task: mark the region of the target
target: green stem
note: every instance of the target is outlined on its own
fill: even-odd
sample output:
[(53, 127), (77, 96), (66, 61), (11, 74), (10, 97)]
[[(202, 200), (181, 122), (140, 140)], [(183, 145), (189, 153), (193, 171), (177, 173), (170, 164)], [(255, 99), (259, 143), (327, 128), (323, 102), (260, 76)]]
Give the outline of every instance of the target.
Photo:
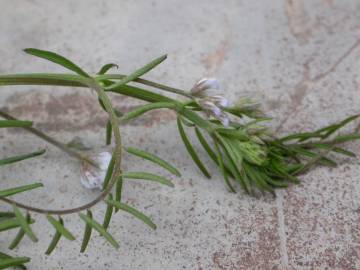
[(29, 74), (16, 74), (0, 75), (0, 86), (13, 85), (44, 85), (65, 86), (84, 87), (88, 87), (86, 82), (86, 78), (82, 77), (78, 75), (68, 74), (46, 73), (31, 73)]
[[(184, 96), (188, 98), (193, 99), (193, 96), (187, 92), (183, 90), (167, 86), (162, 84), (147, 80), (139, 78), (132, 80), (135, 82), (145, 85), (149, 86), (172, 93)], [(106, 74), (104, 75), (99, 75), (94, 78), (98, 81), (107, 80), (120, 80), (128, 76), (121, 74)]]
[[(84, 87), (88, 87), (87, 83), (86, 78), (78, 75), (69, 74), (49, 73), (31, 73), (27, 74), (18, 74), (0, 75), (0, 86), (13, 85), (42, 85), (63, 86)], [(147, 80), (139, 78), (133, 81), (145, 85), (150, 86), (168, 92), (184, 96), (188, 98), (193, 99), (193, 97), (188, 93), (186, 91), (167, 86), (162, 84)], [(123, 79), (127, 75), (117, 74), (110, 74), (106, 75), (99, 75), (95, 77), (97, 81), (108, 80), (112, 79), (117, 80)]]
[[(89, 79), (77, 75), (65, 74), (34, 73), (31, 74), (5, 75), (0, 75), (0, 85), (30, 85), (28, 84), (43, 85), (67, 86), (82, 87), (89, 87)], [(138, 78), (133, 81), (169, 92), (187, 97), (193, 99), (193, 97), (185, 91), (150, 81)], [(200, 127), (208, 126), (208, 122), (202, 119), (190, 110), (186, 109), (184, 105), (177, 111), (190, 120), (195, 120)], [(128, 86), (124, 85), (112, 90), (110, 90), (115, 92), (140, 99), (147, 100), (140, 95), (133, 89), (128, 88)], [(109, 74), (107, 75), (98, 75), (91, 83), (92, 86), (101, 87), (98, 81), (113, 79), (119, 80), (127, 76), (119, 74)], [(163, 101), (172, 101), (179, 105), (181, 103), (171, 98), (167, 98)], [(140, 90), (148, 92), (147, 90), (139, 89)]]

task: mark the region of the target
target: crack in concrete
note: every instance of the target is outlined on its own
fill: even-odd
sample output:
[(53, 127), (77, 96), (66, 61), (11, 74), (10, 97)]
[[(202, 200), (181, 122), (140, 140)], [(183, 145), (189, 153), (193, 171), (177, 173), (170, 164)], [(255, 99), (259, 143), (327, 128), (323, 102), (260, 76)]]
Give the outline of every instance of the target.
[(291, 104), (290, 102), (289, 108), (293, 108), (291, 112), (287, 113), (287, 116), (282, 120), (278, 126), (275, 131), (279, 132), (287, 121), (292, 117), (294, 117), (298, 112), (299, 107), (302, 105), (304, 99), (308, 93), (310, 86), (312, 86), (326, 77), (330, 74), (333, 73), (340, 64), (360, 45), (360, 38), (354, 44), (333, 63), (328, 69), (323, 72), (318, 74), (312, 78), (310, 78), (310, 70), (309, 65), (313, 60), (309, 60), (303, 64), (304, 71), (303, 72), (303, 77), (300, 82), (296, 84), (294, 88), (294, 92), (290, 94)]
[(207, 71), (208, 75), (212, 75), (217, 72), (217, 71), (222, 65), (225, 60), (225, 58), (231, 46), (231, 43), (232, 35), (228, 20), (225, 18), (224, 23), (224, 27), (222, 28), (226, 29), (226, 32), (224, 38), (220, 41), (214, 51), (208, 54), (202, 61), (203, 64)]
[(295, 38), (301, 45), (306, 44), (312, 36), (311, 26), (309, 24), (309, 19), (305, 10), (304, 4), (302, 1), (286, 0), (285, 3), (285, 13), (288, 19), (288, 23), (289, 27), (291, 33)]
[(284, 213), (283, 204), (283, 196), (282, 191), (277, 191), (276, 204), (277, 209), (278, 227), (278, 232), (280, 240), (280, 248), (281, 262), (282, 266), (286, 269), (288, 269), (289, 264), (288, 260), (287, 243), (286, 229)]

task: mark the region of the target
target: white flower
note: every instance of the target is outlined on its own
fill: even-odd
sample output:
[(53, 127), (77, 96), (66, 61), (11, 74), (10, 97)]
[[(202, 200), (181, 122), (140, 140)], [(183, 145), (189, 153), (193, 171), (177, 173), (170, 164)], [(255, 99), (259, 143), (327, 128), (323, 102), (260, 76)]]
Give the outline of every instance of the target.
[(219, 120), (222, 124), (222, 125), (226, 127), (229, 126), (230, 120), (228, 116), (221, 110), (221, 108), (216, 105), (211, 100), (210, 102), (210, 98), (199, 99), (199, 104), (202, 108), (207, 114), (209, 116), (213, 116), (214, 118)]
[(212, 89), (216, 89), (217, 91), (220, 87), (219, 81), (215, 78), (204, 78), (195, 83), (195, 84), (190, 91), (191, 93), (192, 94), (196, 96), (201, 96), (205, 90)]
[(222, 113), (220, 108), (218, 107), (212, 102), (206, 99), (201, 99), (199, 102), (199, 104), (207, 113), (216, 117), (220, 116), (221, 114)]
[(223, 126), (227, 127), (231, 121), (227, 115), (222, 109), (226, 108), (230, 106), (229, 100), (224, 97), (220, 95), (212, 94), (216, 91), (217, 93), (220, 87), (219, 81), (215, 78), (203, 78), (196, 83), (191, 90), (191, 94), (196, 97), (199, 105), (204, 111), (208, 117), (212, 116), (213, 117), (221, 122)]
[(210, 100), (215, 104), (215, 105), (221, 108), (226, 108), (230, 106), (230, 104), (229, 100), (224, 97), (220, 95), (213, 95), (215, 96), (210, 96), (206, 98)]
[(107, 169), (110, 162), (112, 156), (111, 153), (107, 152), (102, 152), (89, 156), (89, 158), (99, 165), (99, 168), (93, 166), (86, 162), (81, 163), (81, 182), (83, 186), (89, 189), (101, 189), (103, 184)]

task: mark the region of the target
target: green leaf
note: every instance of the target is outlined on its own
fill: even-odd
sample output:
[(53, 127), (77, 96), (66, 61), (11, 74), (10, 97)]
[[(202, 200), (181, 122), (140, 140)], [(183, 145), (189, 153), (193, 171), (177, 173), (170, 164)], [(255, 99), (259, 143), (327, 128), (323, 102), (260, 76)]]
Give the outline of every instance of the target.
[(326, 133), (322, 135), (323, 140), (324, 139), (328, 137), (334, 133), (339, 129), (343, 127), (354, 120), (356, 120), (360, 115), (353, 115), (355, 116), (351, 116), (345, 119), (339, 123), (338, 124), (334, 124), (316, 131), (318, 133), (324, 133), (324, 132)]
[[(123, 184), (123, 180), (122, 176), (119, 176), (116, 183), (115, 192), (115, 201), (121, 202), (122, 188)], [(119, 209), (115, 209), (115, 212), (119, 211), (117, 210)]]
[(11, 250), (15, 248), (16, 248), (23, 238), (25, 234), (24, 230), (21, 227), (18, 232), (16, 236), (9, 246), (10, 251)]
[(175, 108), (176, 106), (176, 104), (169, 102), (158, 102), (154, 103), (150, 103), (139, 107), (123, 115), (120, 119), (121, 123), (125, 123), (133, 119), (142, 115), (147, 112), (155, 109), (168, 108)]
[(260, 170), (252, 165), (247, 163), (248, 162), (244, 162), (243, 167), (247, 175), (256, 185), (260, 191), (264, 191), (263, 190), (270, 192), (274, 197), (275, 195), (273, 188), (265, 181), (264, 176), (260, 171)]
[[(86, 249), (88, 245), (89, 241), (91, 237), (92, 230), (92, 226), (87, 223), (86, 222), (83, 239), (80, 252), (82, 253), (85, 252)], [(90, 219), (92, 219), (92, 212), (89, 210), (87, 210), (87, 217)]]
[(116, 189), (116, 193), (115, 200), (120, 202), (121, 200), (122, 190), (123, 180), (122, 176), (119, 176), (117, 180)]
[(0, 252), (0, 269), (5, 269), (11, 267), (18, 267), (24, 270), (26, 270), (26, 267), (22, 264), (29, 262), (30, 260), (30, 258), (26, 257), (12, 257), (6, 254)]
[(69, 240), (71, 241), (75, 240), (75, 238), (64, 226), (63, 218), (59, 217), (59, 221), (58, 221), (51, 216), (49, 215), (48, 214), (47, 218), (50, 224), (52, 224), (56, 231), (45, 253), (46, 255), (50, 255), (53, 251), (57, 245), (62, 236), (63, 236)]
[(47, 218), (49, 222), (56, 230), (58, 232), (64, 236), (66, 238), (71, 241), (75, 240), (75, 237), (71, 234), (69, 230), (65, 228), (63, 224), (64, 224), (63, 220), (59, 217), (59, 221), (52, 217), (53, 216), (47, 215)]
[(45, 252), (46, 255), (50, 255), (56, 247), (58, 243), (61, 238), (62, 234), (58, 231), (56, 229), (56, 231), (46, 251)]
[(222, 157), (220, 148), (216, 142), (215, 143), (216, 151), (217, 151), (216, 155), (219, 167), (223, 175), (224, 180), (226, 184), (231, 192), (236, 193), (236, 191), (233, 186), (232, 186), (228, 177), (228, 174), (225, 168), (224, 162)]
[(112, 176), (115, 163), (113, 162), (115, 162), (115, 158), (114, 154), (113, 154), (108, 166), (106, 174), (104, 179), (103, 186), (103, 190), (105, 190), (108, 185), (110, 181)]
[(240, 153), (237, 152), (235, 148), (231, 143), (231, 141), (226, 138), (221, 137), (219, 134), (215, 133), (215, 134), (224, 150), (225, 157), (227, 158), (229, 168), (233, 175), (235, 179), (239, 182), (241, 186), (247, 193), (251, 194), (251, 188), (250, 184), (246, 175), (243, 171), (243, 159)]
[(233, 138), (237, 139), (241, 141), (247, 141), (249, 140), (249, 136), (246, 133), (244, 129), (233, 129), (221, 128), (217, 128), (216, 131), (221, 134), (227, 137)]
[[(314, 152), (303, 149), (299, 147), (294, 147), (293, 150), (297, 153), (301, 155), (313, 158), (315, 158), (319, 155), (315, 153)], [(317, 162), (323, 165), (331, 167), (336, 167), (337, 165), (338, 164), (334, 161), (328, 158), (322, 156)]]
[(359, 140), (360, 138), (360, 134), (351, 134), (347, 135), (341, 135), (336, 137), (333, 141), (333, 142), (337, 144), (338, 143), (343, 143), (348, 141)]
[(300, 183), (299, 179), (295, 176), (294, 175), (305, 166), (301, 165), (302, 166), (296, 166), (300, 169), (294, 171), (290, 173), (288, 173), (288, 167), (283, 165), (283, 164), (277, 162), (271, 161), (268, 167), (269, 173), (271, 175), (275, 175), (273, 176), (278, 177), (285, 180), (292, 181), (292, 182), (297, 184)]
[[(207, 142), (205, 138), (202, 134), (199, 128), (195, 127), (195, 131), (198, 139), (200, 143), (213, 161), (220, 167), (220, 164), (218, 158), (218, 153), (215, 153), (214, 151)], [(225, 164), (223, 164), (227, 175), (234, 178), (233, 174)], [(216, 142), (214, 140), (215, 146), (218, 146)]]
[(37, 242), (38, 240), (34, 233), (33, 232), (27, 220), (23, 215), (19, 209), (14, 205), (13, 204), (13, 208), (16, 218), (19, 223), (21, 227), (25, 232), (28, 237), (34, 242)]
[[(109, 91), (127, 96), (153, 103), (154, 102), (176, 102), (176, 100), (170, 98), (160, 94), (156, 93), (137, 87), (126, 85), (121, 85), (123, 86), (119, 86), (114, 89), (108, 90), (106, 91)], [(1, 75), (0, 78), (1, 80)]]
[(195, 132), (198, 139), (200, 143), (204, 149), (208, 154), (211, 159), (218, 165), (219, 165), (218, 160), (217, 154), (213, 151), (202, 134), (199, 128), (195, 127)]
[(124, 85), (127, 83), (136, 79), (148, 72), (155, 67), (165, 60), (167, 57), (168, 56), (164, 55), (160, 57), (155, 59), (141, 68), (135, 71), (129, 75), (122, 79), (116, 83), (106, 88), (109, 90), (113, 89), (119, 86)]
[(84, 87), (88, 87), (86, 83), (86, 78), (82, 77), (78, 75), (70, 74), (64, 74), (42, 73), (31, 73), (29, 74), (20, 74), (4, 75), (0, 75), (0, 84), (3, 85), (44, 85), (63, 86)]
[(7, 219), (15, 217), (15, 214), (12, 212), (0, 212), (0, 222), (4, 220), (8, 220)]
[(119, 244), (116, 241), (106, 230), (103, 226), (93, 219), (87, 215), (83, 214), (84, 213), (79, 213), (80, 218), (84, 221), (90, 226), (94, 229), (99, 232), (99, 234), (103, 236), (113, 247), (118, 248), (119, 248)]
[(1, 221), (0, 224), (0, 232), (3, 231), (9, 230), (15, 228), (20, 227), (20, 225), (16, 218), (12, 218), (10, 219), (6, 219)]
[(219, 166), (220, 170), (223, 175), (224, 180), (230, 191), (236, 193), (235, 189), (232, 186), (230, 182), (229, 177), (234, 177), (231, 172), (227, 166), (225, 166), (221, 153), (220, 149), (216, 141), (215, 142), (216, 154), (207, 142), (205, 138), (202, 134), (199, 128), (195, 127), (196, 136), (203, 147), (213, 161)]
[(106, 126), (106, 145), (110, 145), (111, 144), (112, 134), (112, 127), (111, 122), (112, 121), (108, 120)]
[(106, 200), (106, 201), (108, 204), (131, 214), (135, 217), (139, 219), (149, 226), (151, 228), (155, 230), (156, 228), (156, 226), (149, 217), (144, 214), (138, 210), (126, 204), (119, 202), (111, 200)]
[(174, 187), (174, 184), (169, 180), (163, 177), (153, 174), (145, 172), (124, 172), (122, 175), (123, 178), (132, 179), (139, 179), (152, 181), (160, 183), (166, 185), (170, 187)]
[(187, 118), (183, 118), (181, 119), (183, 124), (187, 127), (196, 127), (196, 125), (192, 122), (186, 119)]
[(71, 61), (64, 57), (60, 55), (53, 52), (42, 50), (32, 48), (28, 48), (23, 50), (30, 55), (33, 55), (50, 61), (60, 65), (68, 69), (73, 71), (78, 74), (85, 77), (90, 77), (89, 75), (78, 66)]
[(0, 128), (18, 127), (28, 127), (32, 126), (32, 122), (30, 121), (12, 120), (0, 120)]
[(265, 173), (263, 175), (265, 181), (272, 186), (279, 188), (284, 188), (288, 187), (288, 183), (286, 181), (282, 180), (276, 180), (270, 177)]
[[(107, 207), (106, 212), (104, 218), (103, 224), (102, 226), (107, 230), (110, 223), (111, 217), (112, 217), (113, 209), (114, 207), (112, 205), (108, 204)], [(112, 201), (113, 199), (113, 197), (111, 193), (109, 193), (108, 198), (108, 200)]]
[[(21, 227), (18, 232), (18, 233), (14, 239), (11, 243), (9, 247), (10, 250), (11, 248), (11, 250), (15, 248), (16, 248), (16, 246), (20, 243), (23, 238), (25, 234), (25, 232)], [(27, 214), (26, 218), (28, 223), (32, 222), (31, 221), (31, 218), (29, 214)]]
[(346, 156), (352, 157), (356, 157), (356, 154), (348, 150), (338, 147), (335, 147), (331, 150), (334, 152), (345, 155)]
[(4, 217), (7, 218), (11, 217), (15, 217), (15, 214), (12, 212), (4, 212), (0, 211), (0, 217)]
[(283, 142), (291, 140), (297, 140), (304, 141), (308, 139), (315, 138), (322, 138), (322, 135), (317, 133), (311, 132), (306, 132), (302, 133), (299, 133), (288, 135), (278, 140), (281, 142)]
[(98, 101), (100, 105), (105, 112), (107, 111), (103, 102), (100, 97), (98, 97)]
[(286, 166), (285, 171), (290, 174), (292, 174), (300, 169), (304, 166), (302, 163), (297, 163), (295, 164), (290, 164)]
[[(196, 113), (186, 108), (185, 108), (184, 104), (181, 104), (177, 103), (176, 109), (178, 113), (179, 114), (180, 114), (188, 120), (192, 122), (197, 126), (200, 128), (208, 129), (212, 130), (212, 126), (208, 120), (206, 120), (200, 116)], [(181, 118), (181, 121), (183, 121), (183, 118)]]
[(129, 148), (125, 148), (125, 149), (127, 152), (145, 159), (157, 164), (167, 170), (173, 174), (177, 176), (181, 176), (180, 172), (177, 169), (167, 162), (159, 157), (155, 155), (150, 153), (143, 150), (138, 149), (131, 147), (127, 147)]
[(13, 163), (30, 158), (38, 156), (44, 154), (46, 150), (45, 149), (43, 150), (37, 151), (32, 153), (21, 155), (8, 158), (2, 159), (0, 161), (0, 166)]
[(202, 172), (207, 178), (211, 178), (210, 174), (209, 173), (202, 162), (201, 161), (196, 153), (196, 152), (189, 140), (182, 125), (180, 117), (178, 117), (177, 120), (178, 129), (183, 142), (188, 152), (192, 158), (195, 163)]
[[(323, 128), (316, 130), (318, 131), (312, 132), (308, 132), (293, 134), (287, 136), (280, 139), (279, 141), (283, 142), (295, 139), (297, 139), (302, 142), (309, 139), (316, 138), (324, 139), (327, 138), (341, 128), (345, 126), (345, 125), (358, 118), (360, 115), (355, 115), (349, 117), (337, 124), (333, 124)], [(350, 136), (349, 140), (353, 140), (353, 138)], [(356, 135), (355, 137), (354, 139), (356, 139)], [(349, 135), (344, 135), (347, 136)]]
[(98, 73), (96, 74), (101, 75), (102, 75), (106, 73), (106, 72), (112, 68), (118, 68), (118, 65), (113, 63), (110, 63), (106, 64), (103, 66), (102, 67)]
[(356, 154), (348, 150), (338, 147), (333, 147), (333, 145), (328, 143), (314, 143), (310, 145), (309, 146), (310, 149), (314, 148), (323, 149), (327, 149), (332, 148), (331, 151), (347, 156), (352, 157), (356, 157)]
[(36, 188), (43, 187), (43, 184), (41, 183), (33, 183), (35, 184), (31, 184), (19, 187), (3, 190), (0, 191), (0, 197), (5, 197), (13, 195), (19, 193), (31, 190)]

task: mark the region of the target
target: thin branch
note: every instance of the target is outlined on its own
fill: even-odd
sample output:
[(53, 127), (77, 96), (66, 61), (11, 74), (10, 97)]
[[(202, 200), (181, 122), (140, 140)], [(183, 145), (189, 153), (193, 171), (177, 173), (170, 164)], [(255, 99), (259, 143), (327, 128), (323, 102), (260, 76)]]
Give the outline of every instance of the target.
[(107, 187), (103, 190), (101, 194), (92, 201), (88, 203), (78, 207), (62, 210), (58, 210), (39, 208), (29, 206), (10, 199), (4, 197), (0, 197), (0, 200), (7, 203), (15, 205), (26, 210), (42, 214), (64, 215), (76, 213), (86, 210), (92, 207), (105, 198), (109, 193), (113, 187), (116, 181), (121, 174), (121, 164), (122, 144), (120, 131), (118, 122), (116, 114), (107, 95), (101, 87), (94, 79), (89, 82), (89, 87), (94, 88), (98, 94), (99, 97), (103, 103), (105, 108), (109, 115), (110, 120), (113, 127), (113, 131), (116, 145), (115, 147), (114, 154), (115, 159), (114, 164), (114, 170), (109, 183)]
[[(72, 157), (73, 157), (80, 160), (80, 161), (84, 161), (92, 165), (93, 166), (98, 167), (98, 165), (93, 161), (85, 156), (70, 148), (64, 144), (47, 135), (41, 131), (33, 127), (24, 127), (22, 128), (26, 130), (40, 138), (48, 142), (56, 147), (60, 149)], [(18, 120), (18, 119), (5, 112), (0, 110), (0, 116), (6, 119), (11, 120)]]
[[(184, 96), (188, 98), (193, 99), (193, 96), (189, 93), (183, 90), (171, 87), (158, 83), (144, 79), (138, 78), (133, 80), (133, 82), (137, 82), (138, 83), (156, 88), (162, 90), (172, 93)], [(110, 79), (122, 79), (126, 77), (128, 75), (118, 74), (108, 74), (106, 75), (100, 75), (95, 77), (98, 81)]]

